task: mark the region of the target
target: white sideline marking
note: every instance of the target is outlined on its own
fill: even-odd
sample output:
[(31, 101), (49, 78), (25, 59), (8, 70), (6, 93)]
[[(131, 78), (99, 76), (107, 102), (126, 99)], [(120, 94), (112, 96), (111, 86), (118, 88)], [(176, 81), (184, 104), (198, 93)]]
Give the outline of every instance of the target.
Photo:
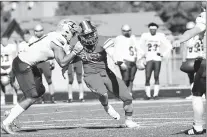
[[(75, 102), (70, 104), (68, 103), (62, 103), (62, 102), (55, 104), (33, 104), (31, 107), (31, 108), (36, 107), (57, 107), (61, 106), (62, 109), (62, 107), (75, 106), (80, 106), (95, 105), (100, 105), (100, 102), (98, 101), (95, 101), (91, 102), (83, 102), (85, 103), (79, 102)], [(173, 100), (169, 99), (164, 99), (162, 100), (151, 100), (147, 101), (143, 100), (133, 100), (133, 104), (149, 104), (153, 103), (151, 104), (158, 103), (176, 103), (191, 102), (191, 100), (181, 99), (171, 99)], [(123, 104), (123, 102), (121, 101), (113, 101), (109, 100), (109, 103), (112, 104)], [(15, 105), (2, 105), (0, 109), (11, 108)]]
[[(82, 118), (80, 119), (70, 119), (54, 120), (50, 120), (42, 121), (44, 120), (40, 121), (21, 121), (22, 124), (34, 123), (38, 123), (51, 122), (65, 122), (78, 121), (82, 121), (80, 120), (85, 121), (111, 121), (113, 120), (114, 122), (114, 119), (107, 118), (109, 119), (103, 118), (90, 119), (86, 118)], [(192, 120), (192, 118), (132, 118), (135, 120)]]
[[(146, 109), (152, 108), (156, 108), (167, 107), (176, 107), (189, 106), (189, 104), (177, 104), (173, 105), (165, 104), (167, 105), (154, 106), (156, 105), (150, 106), (138, 106), (133, 108), (137, 108)], [(21, 116), (28, 116), (43, 115), (51, 115), (63, 113), (74, 113), (78, 111), (70, 111), (72, 110), (68, 111), (59, 111), (55, 110), (52, 112), (46, 113), (42, 113), (32, 114), (34, 113), (30, 114), (24, 114)], [(91, 110), (82, 110), (84, 111), (88, 111), (86, 112), (90, 111), (91, 112), (104, 110), (102, 109), (95, 109)], [(124, 108), (115, 108), (117, 110), (122, 109)], [(2, 114), (1, 117), (4, 117)], [(178, 113), (180, 112), (176, 112), (174, 113)], [(158, 113), (153, 113), (156, 114)], [(144, 115), (146, 114), (141, 114)], [(1, 111), (3, 111), (2, 109)], [(186, 110), (185, 112), (187, 112)]]
[[(138, 106), (133, 108), (139, 108), (146, 109), (153, 108), (168, 107), (176, 107), (189, 106), (189, 104), (179, 104), (177, 105), (168, 105), (154, 106), (155, 105), (151, 106)], [(52, 111), (54, 112), (46, 113), (42, 113), (32, 114), (34, 113), (30, 114), (24, 114), (21, 116), (28, 116), (43, 115), (51, 115), (63, 113), (74, 113), (78, 111)], [(101, 111), (104, 109), (95, 109), (91, 110), (82, 110), (85, 111), (89, 112), (88, 111), (92, 112), (97, 111)], [(124, 109), (122, 108), (115, 108), (116, 110), (120, 109)], [(154, 114), (160, 114), (160, 113), (153, 113)], [(178, 112), (173, 112), (176, 113), (180, 113)], [(142, 115), (146, 115), (144, 114), (139, 114)], [(152, 113), (148, 113), (148, 114), (152, 114)], [(0, 116), (3, 117), (5, 116)], [(185, 112), (187, 112), (186, 110)], [(163, 114), (162, 112), (161, 115), (162, 114)]]

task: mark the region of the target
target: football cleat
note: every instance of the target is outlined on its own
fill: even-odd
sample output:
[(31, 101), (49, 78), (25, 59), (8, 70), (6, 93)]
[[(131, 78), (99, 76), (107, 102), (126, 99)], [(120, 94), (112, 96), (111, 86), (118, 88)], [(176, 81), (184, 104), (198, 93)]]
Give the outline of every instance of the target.
[(113, 119), (118, 120), (120, 119), (120, 117), (119, 113), (115, 111), (113, 107), (110, 105), (108, 105), (108, 109), (107, 110), (104, 106), (105, 111), (109, 114), (108, 115), (112, 117)]
[(2, 127), (1, 125), (2, 130), (8, 134), (12, 134), (12, 135), (16, 134), (12, 129), (11, 124), (6, 125), (2, 123)]
[(138, 128), (139, 126), (137, 123), (131, 120), (126, 120), (125, 123), (125, 127), (128, 128)]

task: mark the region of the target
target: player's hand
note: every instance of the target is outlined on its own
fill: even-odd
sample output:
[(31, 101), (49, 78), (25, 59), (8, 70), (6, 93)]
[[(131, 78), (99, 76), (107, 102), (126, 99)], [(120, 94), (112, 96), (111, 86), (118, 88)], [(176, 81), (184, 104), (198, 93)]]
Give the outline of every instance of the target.
[(124, 69), (124, 71), (128, 69), (125, 63), (122, 63), (120, 66), (123, 71)]
[(157, 53), (158, 56), (162, 57), (164, 56), (160, 53)]
[(66, 66), (62, 68), (62, 75), (65, 80), (66, 78), (64, 75), (67, 70), (68, 70), (68, 66)]
[(53, 70), (54, 70), (55, 66), (55, 64), (52, 60), (50, 63), (50, 69)]
[(83, 47), (81, 43), (80, 45), (79, 41), (74, 47), (72, 51), (73, 52), (77, 55), (78, 54), (83, 50)]
[(177, 47), (180, 47), (181, 43), (179, 40), (175, 40), (172, 45), (173, 45), (173, 49)]

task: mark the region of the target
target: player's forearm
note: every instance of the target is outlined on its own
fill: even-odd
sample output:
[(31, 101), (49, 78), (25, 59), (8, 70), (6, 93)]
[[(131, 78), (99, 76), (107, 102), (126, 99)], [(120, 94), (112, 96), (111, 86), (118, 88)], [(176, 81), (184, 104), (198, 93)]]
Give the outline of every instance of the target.
[(185, 42), (191, 38), (196, 36), (197, 35), (203, 31), (199, 28), (195, 27), (195, 28), (185, 31), (183, 35), (179, 38), (180, 43), (181, 43)]
[(60, 67), (62, 67), (62, 68), (66, 66), (71, 62), (72, 62), (72, 61), (76, 55), (74, 52), (71, 52), (71, 53), (64, 56), (63, 59), (62, 58), (59, 62)]

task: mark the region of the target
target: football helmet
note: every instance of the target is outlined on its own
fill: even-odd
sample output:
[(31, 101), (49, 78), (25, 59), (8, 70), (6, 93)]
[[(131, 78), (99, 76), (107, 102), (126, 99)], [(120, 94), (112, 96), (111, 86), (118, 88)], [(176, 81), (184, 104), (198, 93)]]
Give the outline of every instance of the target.
[(98, 41), (98, 36), (96, 27), (90, 22), (92, 21), (86, 20), (82, 21), (79, 25), (80, 26), (82, 30), (78, 37), (79, 40), (83, 46), (89, 50), (93, 50), (95, 47)]
[(144, 70), (146, 66), (146, 58), (144, 57), (136, 61), (136, 65), (137, 69), (142, 70)]
[(78, 34), (81, 30), (81, 29), (76, 23), (76, 22), (69, 19), (64, 19), (60, 21), (57, 26), (57, 31), (61, 33), (62, 36), (68, 41), (70, 41), (72, 37), (74, 37), (77, 32)]
[(121, 30), (123, 35), (127, 37), (130, 37), (131, 35), (131, 27), (127, 24), (126, 24), (122, 26)]
[(35, 26), (34, 31), (35, 36), (38, 38), (42, 37), (44, 34), (44, 29), (42, 25), (39, 24)]

